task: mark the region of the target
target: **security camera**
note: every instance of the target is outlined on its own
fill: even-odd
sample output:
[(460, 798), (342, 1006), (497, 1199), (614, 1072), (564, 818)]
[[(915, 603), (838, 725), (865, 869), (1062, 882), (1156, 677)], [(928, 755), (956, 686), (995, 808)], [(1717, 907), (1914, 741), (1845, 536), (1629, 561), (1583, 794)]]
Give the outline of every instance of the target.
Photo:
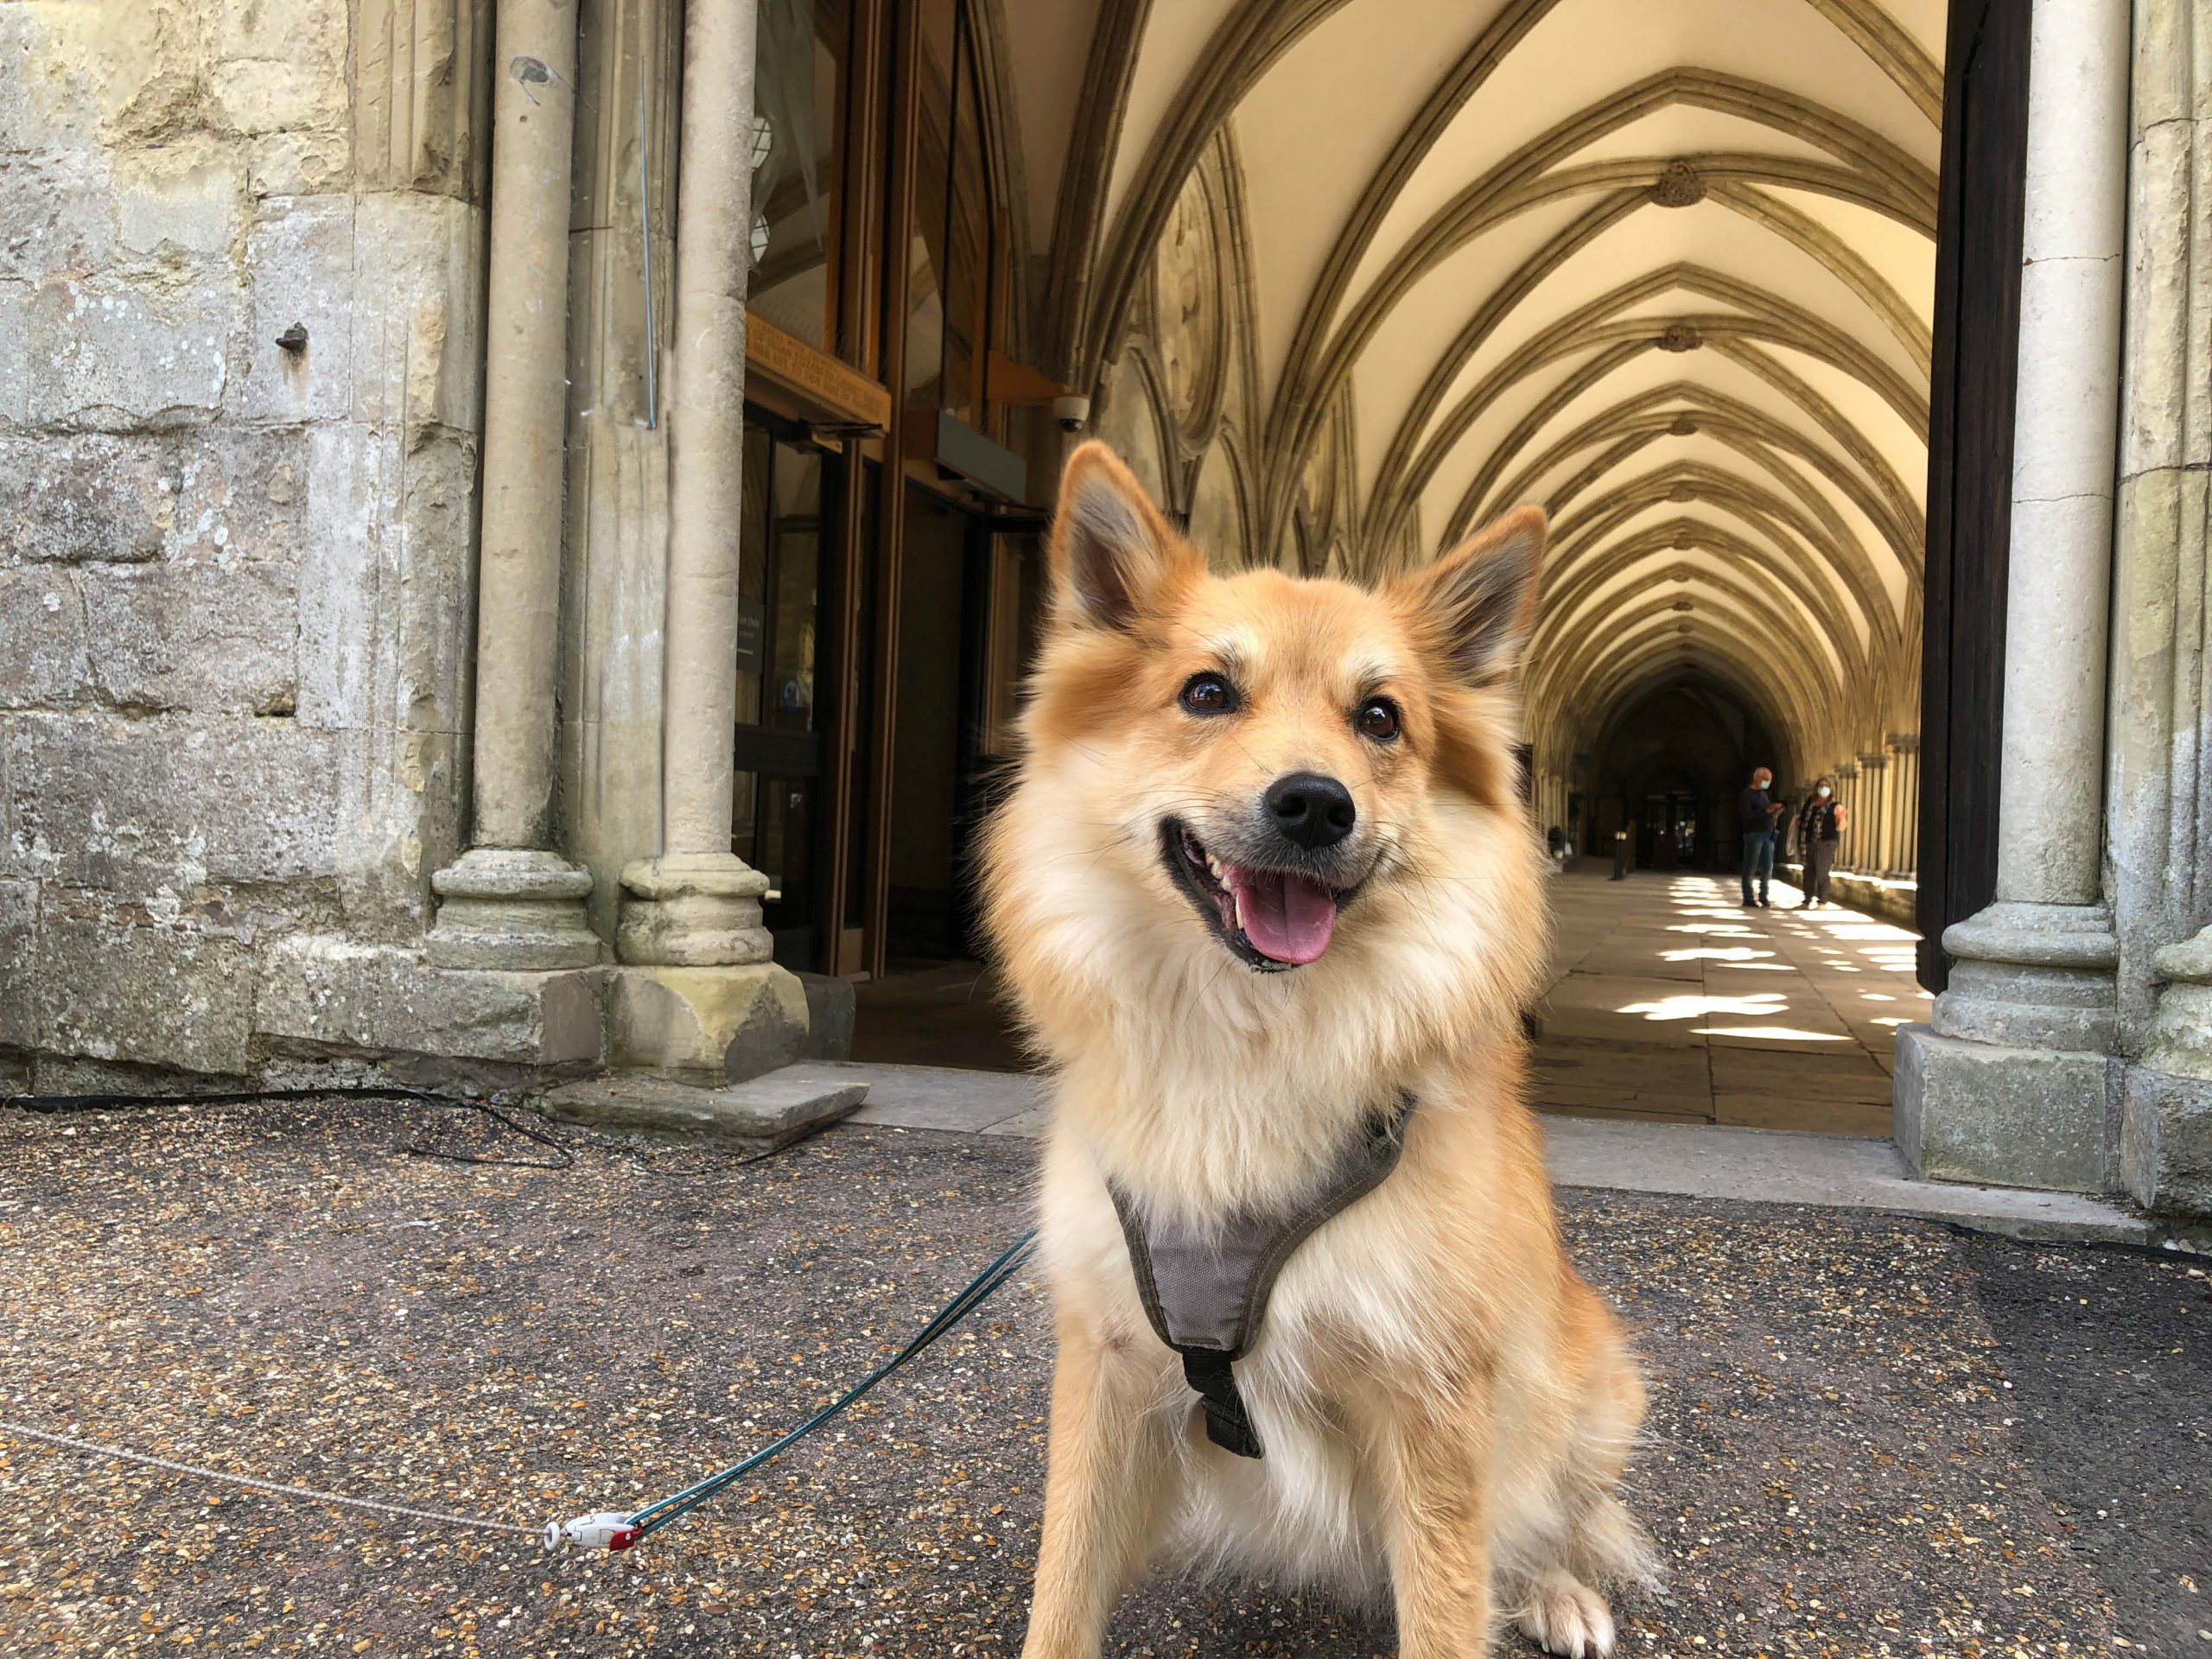
[(1055, 417), (1063, 430), (1071, 433), (1080, 432), (1087, 423), (1090, 410), (1090, 398), (1077, 395), (1065, 395), (1052, 398), (1052, 408)]

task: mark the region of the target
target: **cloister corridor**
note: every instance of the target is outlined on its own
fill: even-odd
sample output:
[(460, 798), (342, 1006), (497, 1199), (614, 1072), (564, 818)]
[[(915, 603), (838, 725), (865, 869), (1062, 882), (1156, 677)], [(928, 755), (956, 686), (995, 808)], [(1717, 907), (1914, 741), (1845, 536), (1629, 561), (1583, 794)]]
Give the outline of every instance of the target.
[[(1767, 912), (1743, 909), (1733, 875), (1638, 872), (1614, 882), (1608, 862), (1581, 858), (1553, 881), (1553, 981), (1536, 1012), (1541, 1026), (1534, 1056), (1534, 1103), (1547, 1113), (1889, 1136), (1894, 1034), (1904, 1024), (1926, 1020), (1929, 997), (1913, 978), (1916, 933), (1844, 905), (1798, 912), (1801, 890), (1777, 878)], [(856, 1061), (909, 1067), (1021, 1071), (1029, 1065), (1007, 1023), (995, 974), (979, 963), (963, 962), (862, 983)], [(1035, 1104), (1027, 1092), (992, 1097), (987, 1109), (1009, 1119)]]
[(1777, 880), (1768, 911), (1742, 908), (1733, 876), (1638, 872), (1615, 882), (1607, 864), (1584, 859), (1554, 881), (1554, 978), (1542, 1005), (1535, 1062), (1535, 1103), (1554, 1114), (1888, 1135), (1895, 1031), (1926, 1017), (1927, 995), (1913, 979), (1916, 933), (1840, 905), (1799, 912), (1800, 890)]

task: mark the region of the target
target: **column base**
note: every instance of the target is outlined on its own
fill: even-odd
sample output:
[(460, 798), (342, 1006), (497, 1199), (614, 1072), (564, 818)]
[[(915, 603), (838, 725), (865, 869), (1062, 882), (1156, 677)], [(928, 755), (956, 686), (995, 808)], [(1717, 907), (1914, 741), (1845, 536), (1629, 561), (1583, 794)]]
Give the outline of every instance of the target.
[(806, 991), (796, 975), (773, 963), (699, 967), (638, 965), (618, 968), (610, 976), (607, 1015), (609, 1062), (618, 1067), (640, 1069), (709, 1086), (741, 1082), (793, 1062), (805, 1048), (809, 1028)]
[(2121, 1097), (2120, 1163), (2123, 1188), (2142, 1208), (2161, 1215), (2212, 1219), (2212, 1081), (2174, 1076), (2141, 1065), (2126, 1067)]
[(1945, 931), (1942, 946), (1955, 958), (1948, 988), (1935, 1002), (1931, 1024), (1939, 1035), (2007, 1047), (2103, 1054), (2113, 1046), (2117, 1026), (2115, 978), (2119, 950), (2110, 912), (2102, 905), (2077, 906), (2006, 902), (1996, 904)]
[(1915, 1168), (1927, 1179), (2100, 1193), (2116, 1187), (2119, 1062), (2109, 1054), (2116, 1033), (2117, 942), (2107, 908), (2003, 901), (1945, 931), (1942, 946), (1955, 958), (1948, 988), (1934, 1003), (1931, 1027), (1908, 1027), (1897, 1032), (1893, 1117), (1895, 1139)]
[(618, 951), (623, 962), (647, 965), (706, 967), (766, 963), (772, 955), (772, 941), (762, 923), (760, 899), (768, 887), (767, 878), (731, 854), (669, 855), (629, 865), (621, 874), (625, 894), (617, 930)]
[(555, 970), (593, 966), (607, 956), (603, 942), (590, 929), (583, 901), (592, 888), (592, 875), (551, 852), (540, 849), (476, 848), (432, 876), (432, 887), (442, 900), (435, 924), (423, 943), (425, 960), (441, 968), (511, 970)]
[(2152, 1030), (2140, 1060), (2128, 1065), (2122, 1094), (2121, 1173), (2127, 1192), (2145, 1208), (2164, 1213), (2212, 1217), (2212, 927), (2191, 939), (2160, 949), (2153, 961), (2162, 988)]
[(256, 992), (255, 1035), (285, 1046), (381, 1055), (404, 1054), (476, 1060), (532, 1069), (597, 1065), (602, 1052), (602, 969), (547, 972), (435, 968), (395, 947), (364, 947), (344, 938), (296, 935), (273, 946), (263, 963)]
[(2101, 1053), (2000, 1046), (1944, 1036), (1924, 1026), (1902, 1027), (1897, 1034), (1893, 1116), (1893, 1138), (1919, 1175), (1929, 1179), (2092, 1193), (2109, 1192), (2115, 1186), (2113, 1128), (2119, 1062)]

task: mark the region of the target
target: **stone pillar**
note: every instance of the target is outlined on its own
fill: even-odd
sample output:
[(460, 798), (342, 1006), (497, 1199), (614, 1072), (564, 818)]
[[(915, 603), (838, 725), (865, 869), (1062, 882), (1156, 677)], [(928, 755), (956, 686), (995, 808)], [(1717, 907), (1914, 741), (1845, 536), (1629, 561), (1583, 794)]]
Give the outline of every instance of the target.
[(424, 948), (430, 963), (454, 969), (555, 969), (591, 965), (603, 954), (583, 910), (592, 878), (552, 849), (566, 358), (568, 232), (576, 50), (576, 9), (563, 0), (499, 0), (496, 34), (474, 741), (474, 820), (470, 850), (431, 879), (442, 903)]
[(1870, 876), (1881, 877), (1889, 868), (1891, 792), (1887, 756), (1875, 751), (1858, 756), (1866, 817), (1866, 835), (1859, 845), (1859, 868)]
[(2212, 926), (2187, 940), (2159, 950), (2153, 968), (2162, 985), (2148, 1041), (2124, 1071), (2120, 1160), (2125, 1184), (2131, 1196), (2147, 1208), (2212, 1217)]
[(1839, 870), (1852, 870), (1857, 868), (1857, 850), (1860, 838), (1859, 771), (1855, 760), (1845, 760), (1835, 770), (1837, 798), (1845, 809), (1846, 826), (1841, 835), (1837, 852), (1836, 867)]
[(759, 963), (770, 955), (758, 901), (767, 882), (731, 851), (742, 410), (755, 9), (745, 0), (709, 0), (690, 9), (683, 82), (674, 320), (676, 346), (667, 414), (672, 450), (666, 613), (661, 855), (627, 868), (619, 939), (626, 962), (701, 966)]
[(1895, 734), (1889, 738), (1897, 779), (1897, 841), (1896, 873), (1902, 878), (1916, 879), (1918, 859), (1918, 817), (1920, 799), (1919, 746), (1917, 734)]
[(660, 854), (625, 868), (617, 944), (628, 970), (616, 976), (609, 1013), (617, 1060), (732, 1081), (794, 1058), (807, 1031), (804, 993), (794, 976), (773, 964), (759, 901), (768, 883), (732, 851), (737, 614), (746, 299), (749, 258), (755, 27), (753, 0), (695, 0), (686, 8), (671, 370), (667, 404), (671, 463)]
[(1885, 784), (1885, 843), (1883, 873), (1889, 879), (1897, 879), (1902, 869), (1904, 835), (1902, 816), (1903, 802), (1907, 781), (1903, 758), (1885, 745), (1885, 758), (1887, 763)]
[(1897, 849), (1897, 810), (1901, 777), (1885, 743), (1875, 754), (1879, 798), (1879, 827), (1878, 847), (1872, 873), (1885, 880), (1894, 875)]
[(659, 850), (668, 486), (667, 433), (659, 372), (669, 330), (682, 56), (682, 10), (655, 0), (594, 0), (583, 6), (577, 148), (572, 218), (566, 582), (563, 596), (563, 849), (594, 874), (590, 918), (603, 938), (616, 936), (624, 869)]
[(2151, 6), (2139, 10), (2135, 42), (2126, 330), (2127, 372), (2120, 446), (2112, 681), (2109, 862), (2119, 942), (2119, 1048), (2125, 1059), (2120, 1149), (2123, 1186), (2137, 1202), (2152, 1210), (2212, 1216), (2212, 660), (2206, 656), (2212, 593), (2212, 181), (2203, 161), (2212, 140), (2212, 67), (2202, 7)]
[(1923, 1173), (1938, 1177), (2086, 1191), (2106, 1191), (2116, 1179), (2108, 1053), (2114, 1033), (2115, 933), (2101, 889), (2103, 769), (2123, 274), (2131, 24), (2128, 0), (2032, 0), (2030, 89), (1996, 903), (1944, 934), (1955, 966), (1927, 1030), (1901, 1033), (1897, 1084), (1897, 1140)]

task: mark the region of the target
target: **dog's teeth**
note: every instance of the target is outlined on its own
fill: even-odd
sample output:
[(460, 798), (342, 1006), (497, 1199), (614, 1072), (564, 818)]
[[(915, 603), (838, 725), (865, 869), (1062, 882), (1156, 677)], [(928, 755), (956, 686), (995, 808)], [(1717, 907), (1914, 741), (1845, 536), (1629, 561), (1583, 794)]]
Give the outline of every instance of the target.
[(1219, 860), (1209, 855), (1206, 862), (1216, 880), (1226, 885), (1223, 867)]

